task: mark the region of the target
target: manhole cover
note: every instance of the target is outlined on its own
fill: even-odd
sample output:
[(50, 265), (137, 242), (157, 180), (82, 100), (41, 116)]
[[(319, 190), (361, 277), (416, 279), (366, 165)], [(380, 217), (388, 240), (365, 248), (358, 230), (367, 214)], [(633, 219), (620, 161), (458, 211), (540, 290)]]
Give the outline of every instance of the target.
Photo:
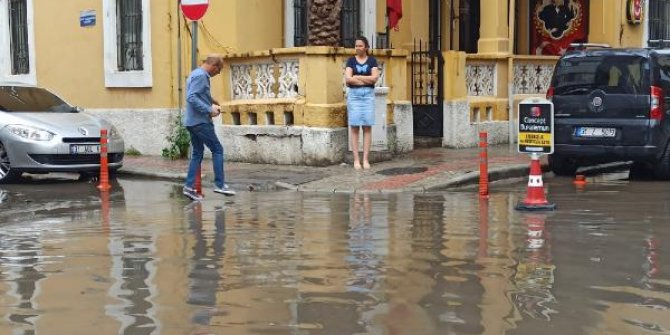
[(391, 175), (399, 175), (414, 174), (421, 173), (427, 171), (428, 167), (404, 167), (400, 168), (393, 168), (380, 171), (377, 172), (378, 174), (390, 176)]

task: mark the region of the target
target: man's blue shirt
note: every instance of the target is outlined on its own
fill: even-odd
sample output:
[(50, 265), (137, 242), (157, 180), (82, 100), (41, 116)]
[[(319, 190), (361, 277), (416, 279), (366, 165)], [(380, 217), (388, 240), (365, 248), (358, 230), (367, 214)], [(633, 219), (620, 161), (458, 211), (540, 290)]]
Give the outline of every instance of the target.
[(183, 118), (183, 122), (184, 126), (193, 126), (204, 123), (213, 123), (210, 115), (212, 100), (210, 88), (210, 76), (203, 68), (198, 68), (193, 70), (186, 82), (187, 89), (186, 94), (186, 111)]

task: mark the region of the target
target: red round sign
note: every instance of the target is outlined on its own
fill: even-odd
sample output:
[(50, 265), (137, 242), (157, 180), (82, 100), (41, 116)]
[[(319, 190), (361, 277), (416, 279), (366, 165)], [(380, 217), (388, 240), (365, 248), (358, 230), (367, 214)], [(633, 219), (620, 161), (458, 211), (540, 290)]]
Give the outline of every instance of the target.
[(194, 21), (198, 20), (202, 18), (206, 12), (209, 4), (209, 0), (181, 0), (181, 4), (180, 6), (182, 11), (187, 18)]

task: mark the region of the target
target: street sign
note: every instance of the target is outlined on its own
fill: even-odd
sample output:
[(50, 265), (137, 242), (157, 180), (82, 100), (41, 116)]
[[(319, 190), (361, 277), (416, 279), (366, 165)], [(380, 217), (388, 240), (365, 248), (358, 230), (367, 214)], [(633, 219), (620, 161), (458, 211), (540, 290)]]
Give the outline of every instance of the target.
[(209, 4), (209, 0), (181, 0), (181, 4), (180, 6), (183, 13), (187, 18), (193, 21), (196, 21), (202, 18), (206, 12)]
[(553, 103), (545, 99), (532, 98), (521, 101), (518, 107), (518, 151), (522, 153), (541, 154), (549, 154), (553, 153), (554, 145), (554, 116)]

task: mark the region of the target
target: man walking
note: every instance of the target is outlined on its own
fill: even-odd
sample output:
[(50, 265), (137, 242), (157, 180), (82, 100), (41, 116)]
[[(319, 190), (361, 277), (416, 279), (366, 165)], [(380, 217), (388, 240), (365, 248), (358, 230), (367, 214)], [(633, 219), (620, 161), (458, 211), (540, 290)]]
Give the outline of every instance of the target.
[(223, 148), (215, 133), (212, 119), (221, 113), (221, 108), (211, 95), (210, 78), (219, 74), (223, 66), (223, 59), (218, 56), (208, 56), (204, 63), (193, 71), (187, 80), (186, 102), (186, 111), (183, 118), (183, 123), (190, 134), (192, 149), (186, 180), (183, 189), (183, 194), (193, 200), (199, 201), (203, 198), (194, 188), (196, 175), (199, 171), (203, 157), (204, 146), (208, 147), (212, 154), (213, 169), (215, 178), (213, 191), (228, 196), (232, 196), (236, 193), (225, 184), (224, 169)]

